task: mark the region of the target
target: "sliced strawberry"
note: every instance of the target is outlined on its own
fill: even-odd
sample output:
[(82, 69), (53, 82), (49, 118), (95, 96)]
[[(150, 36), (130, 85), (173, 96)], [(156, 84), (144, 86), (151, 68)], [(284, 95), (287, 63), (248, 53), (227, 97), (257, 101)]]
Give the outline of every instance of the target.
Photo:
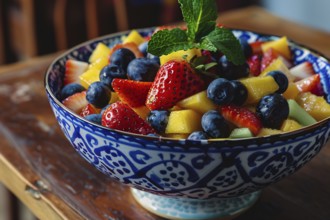
[(86, 71), (88, 67), (88, 63), (80, 61), (69, 59), (68, 61), (67, 59), (65, 66), (64, 85), (71, 84), (69, 83), (79, 82), (79, 76)]
[(85, 106), (88, 105), (88, 101), (86, 99), (86, 91), (82, 91), (84, 92), (76, 93), (68, 97), (62, 101), (63, 105), (65, 106), (74, 112), (78, 114), (80, 114), (80, 113)]
[(262, 50), (261, 45), (265, 42), (261, 41), (255, 41), (257, 42), (250, 43), (250, 45), (252, 49), (252, 54), (257, 54), (261, 55), (262, 54)]
[(247, 59), (247, 62), (249, 66), (251, 74), (255, 76), (259, 76), (261, 72), (261, 56), (259, 54), (255, 54), (251, 56)]
[(126, 104), (120, 101), (119, 101), (112, 104), (106, 109), (102, 115), (102, 125), (106, 127), (123, 131), (131, 132), (133, 133), (146, 135), (152, 133), (156, 133), (155, 130)]
[(269, 48), (263, 55), (262, 57), (261, 64), (261, 71), (262, 71), (270, 64), (279, 57), (278, 51), (277, 53), (273, 48)]
[(136, 44), (132, 42), (127, 42), (129, 43), (120, 44), (120, 43), (115, 45), (111, 50), (109, 57), (111, 57), (112, 53), (117, 50), (121, 48), (126, 48), (130, 50), (134, 53), (135, 57), (138, 58), (144, 57), (143, 53), (141, 52)]
[(144, 82), (125, 79), (123, 79), (115, 78), (112, 82), (112, 87), (117, 94), (121, 101), (122, 101), (127, 104), (132, 108), (137, 107), (143, 106), (145, 104), (148, 93), (149, 90), (152, 84), (152, 82)]
[(227, 105), (221, 107), (221, 111), (224, 118), (238, 127), (244, 128), (249, 128), (251, 132), (255, 135), (257, 135), (260, 131), (262, 127), (262, 123), (258, 116), (247, 108), (233, 105)]
[(87, 104), (81, 111), (79, 115), (83, 117), (87, 117), (86, 116), (91, 114), (95, 114), (99, 113), (99, 110), (95, 108), (92, 104)]
[(315, 74), (313, 75), (308, 77), (295, 82), (295, 83), (297, 87), (300, 92), (312, 92), (312, 91), (317, 89), (317, 88), (321, 82), (320, 81), (320, 76), (319, 74)]
[(298, 80), (306, 78), (311, 76), (315, 74), (315, 72), (313, 68), (313, 64), (311, 62), (307, 61), (302, 63), (301, 63), (291, 68), (290, 71), (291, 75), (294, 75)]
[(205, 83), (201, 78), (194, 70), (187, 61), (173, 61), (168, 62), (161, 66), (150, 89), (146, 102), (146, 106), (151, 110), (169, 109), (175, 105), (179, 101), (185, 98), (201, 91), (205, 88)]

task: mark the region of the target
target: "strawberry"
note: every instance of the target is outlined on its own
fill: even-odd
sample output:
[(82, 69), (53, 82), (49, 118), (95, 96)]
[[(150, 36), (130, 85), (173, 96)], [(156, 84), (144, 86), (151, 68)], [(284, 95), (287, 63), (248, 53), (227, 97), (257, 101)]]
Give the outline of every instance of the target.
[(273, 48), (269, 48), (263, 55), (261, 61), (261, 71), (262, 71), (270, 64), (279, 57), (278, 51), (277, 53)]
[(79, 114), (86, 105), (88, 105), (88, 102), (86, 98), (86, 91), (81, 92), (77, 93), (76, 93), (68, 97), (62, 101), (63, 105), (65, 106), (74, 112), (78, 114)]
[(255, 76), (259, 76), (261, 72), (261, 56), (257, 54), (255, 54), (251, 56), (247, 59), (247, 62), (249, 66), (251, 74)]
[(154, 81), (147, 96), (146, 105), (150, 110), (168, 109), (172, 107), (179, 101), (185, 98), (201, 91), (205, 89), (205, 83), (201, 78), (190, 65), (190, 64), (185, 61), (178, 61), (172, 60), (162, 65), (158, 71)]
[(127, 42), (129, 43), (120, 44), (120, 43), (115, 45), (111, 50), (109, 57), (111, 57), (112, 53), (117, 50), (121, 48), (126, 48), (130, 50), (134, 53), (135, 57), (138, 58), (144, 57), (144, 56), (136, 44), (132, 42)]
[(69, 59), (68, 61), (67, 59), (65, 66), (64, 85), (70, 84), (71, 83), (78, 82), (79, 84), (79, 76), (86, 71), (88, 67), (88, 63), (80, 61)]
[(295, 76), (297, 80), (300, 80), (311, 76), (315, 74), (314, 68), (312, 63), (308, 61), (305, 61), (291, 68), (290, 67), (290, 71), (291, 75)]
[(131, 107), (133, 108), (135, 107), (139, 107), (144, 105), (148, 94), (148, 92), (151, 86), (152, 82), (144, 82), (125, 79), (114, 78), (112, 82), (112, 87), (117, 94), (121, 101), (122, 101), (127, 104)]
[(119, 101), (112, 104), (106, 109), (102, 115), (102, 125), (106, 127), (123, 131), (131, 132), (137, 134), (141, 134), (146, 135), (151, 133), (155, 134), (156, 133), (154, 129), (145, 121), (132, 110), (128, 105), (120, 101)]
[(255, 135), (257, 135), (260, 131), (262, 127), (262, 123), (260, 119), (255, 113), (251, 111), (247, 108), (233, 105), (225, 105), (220, 108), (223, 116), (224, 118), (232, 123), (238, 127), (244, 128), (249, 128), (251, 132)]
[(297, 87), (300, 92), (308, 92), (317, 91), (317, 88), (321, 82), (320, 81), (320, 76), (319, 74), (315, 74), (313, 75), (308, 77), (295, 82), (295, 83)]
[(252, 49), (252, 54), (257, 54), (261, 55), (262, 54), (262, 50), (261, 45), (265, 42), (261, 41), (255, 41), (257, 42), (250, 43), (250, 45)]
[(95, 108), (92, 104), (88, 104), (84, 107), (83, 107), (79, 115), (83, 117), (87, 117), (86, 116), (91, 114), (95, 114), (99, 113), (99, 110)]

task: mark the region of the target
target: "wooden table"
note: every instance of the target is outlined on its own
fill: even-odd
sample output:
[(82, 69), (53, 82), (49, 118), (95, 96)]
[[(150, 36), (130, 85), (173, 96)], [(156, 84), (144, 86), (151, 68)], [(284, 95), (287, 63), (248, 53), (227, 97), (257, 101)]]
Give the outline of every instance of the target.
[[(43, 77), (45, 70), (56, 55), (52, 55), (34, 59), (26, 62), (0, 68), (0, 101), (1, 105), (0, 114), (0, 181), (31, 209), (39, 219), (69, 219), (156, 220), (163, 219), (149, 213), (140, 207), (133, 199), (127, 187), (107, 178), (78, 156), (62, 134), (48, 104), (43, 86)], [(240, 220), (257, 219), (282, 220), (296, 219), (305, 220), (323, 220), (330, 219), (330, 146), (326, 146), (313, 160), (293, 175), (265, 189), (261, 197), (254, 207), (236, 219)], [(259, 8), (253, 7), (221, 14), (220, 22), (230, 27), (246, 29), (286, 36), (317, 50), (330, 57), (330, 33), (326, 33), (289, 22), (270, 14)]]

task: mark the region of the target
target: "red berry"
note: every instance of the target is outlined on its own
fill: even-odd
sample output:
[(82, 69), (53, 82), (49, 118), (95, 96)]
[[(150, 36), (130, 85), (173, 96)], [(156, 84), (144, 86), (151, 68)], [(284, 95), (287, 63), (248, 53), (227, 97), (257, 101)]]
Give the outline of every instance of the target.
[(185, 98), (201, 91), (205, 89), (205, 83), (201, 78), (186, 61), (173, 61), (168, 62), (161, 66), (150, 89), (146, 102), (147, 107), (152, 110), (164, 110), (168, 109), (172, 107), (179, 101)]
[(82, 91), (84, 92), (76, 93), (68, 97), (62, 101), (63, 105), (67, 107), (69, 109), (78, 114), (79, 114), (86, 105), (88, 105), (88, 102), (86, 98), (86, 91)]
[(92, 104), (88, 104), (81, 110), (80, 115), (80, 116), (85, 117), (88, 115), (95, 114), (99, 113), (98, 112), (98, 111)]
[(79, 77), (88, 67), (88, 63), (83, 62), (69, 59), (69, 60), (66, 61), (65, 68), (64, 81), (64, 85), (66, 85), (72, 83), (78, 83), (80, 82)]
[(276, 59), (279, 57), (278, 51), (277, 53), (273, 48), (269, 48), (263, 55), (261, 62), (261, 71), (262, 71), (270, 64)]
[(250, 56), (247, 61), (248, 64), (250, 69), (251, 74), (255, 76), (259, 76), (261, 72), (261, 56), (257, 54)]

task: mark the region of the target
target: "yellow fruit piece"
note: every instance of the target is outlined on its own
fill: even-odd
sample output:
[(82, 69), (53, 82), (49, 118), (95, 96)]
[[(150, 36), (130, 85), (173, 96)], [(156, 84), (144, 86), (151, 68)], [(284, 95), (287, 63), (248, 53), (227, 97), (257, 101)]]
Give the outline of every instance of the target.
[(138, 31), (134, 30), (132, 30), (129, 34), (123, 41), (123, 43), (127, 43), (132, 42), (136, 44), (137, 45), (139, 45), (146, 41), (139, 33)]
[(287, 77), (289, 82), (291, 82), (295, 81), (296, 77), (291, 74), (290, 71), (286, 65), (283, 61), (283, 58), (279, 57), (278, 58), (268, 65), (262, 72), (259, 76), (266, 76), (269, 72), (274, 71), (280, 71), (284, 73)]
[(165, 132), (167, 134), (189, 134), (193, 132), (193, 131), (197, 131), (202, 129), (201, 124), (201, 119), (202, 115), (194, 111), (189, 109), (190, 110), (184, 110), (172, 111), (169, 116), (168, 123), (166, 127)]
[(277, 134), (279, 134), (283, 132), (280, 130), (268, 128), (262, 128), (257, 136), (260, 137), (272, 135)]
[(201, 56), (201, 51), (200, 49), (192, 48), (194, 49), (185, 50), (181, 50), (174, 52), (171, 53), (167, 55), (162, 55), (160, 58), (160, 64), (162, 65), (171, 60), (183, 60), (190, 61), (191, 59), (192, 58), (196, 56)]
[(328, 104), (324, 98), (320, 96), (317, 96), (309, 92), (305, 92), (307, 93), (302, 93), (298, 95), (296, 99), (297, 103), (305, 109), (312, 117), (318, 121), (325, 119), (329, 117), (330, 117), (330, 104)]
[(263, 53), (264, 52), (265, 52), (270, 48), (272, 48), (278, 52), (286, 58), (289, 59), (291, 59), (291, 52), (289, 46), (288, 40), (286, 36), (283, 36), (282, 38), (268, 42), (266, 42), (261, 45)]
[(286, 132), (297, 130), (303, 127), (302, 125), (301, 125), (296, 121), (292, 119), (286, 119), (283, 123), (280, 129), (281, 131)]
[(289, 82), (287, 90), (282, 94), (284, 98), (288, 99), (286, 100), (291, 99), (295, 99), (299, 93), (299, 91), (295, 83), (293, 82)]
[(102, 43), (98, 43), (96, 47), (93, 51), (89, 59), (90, 64), (91, 63), (95, 63), (94, 62), (101, 57), (105, 57), (104, 56), (108, 57), (110, 53), (110, 48), (104, 44)]
[(169, 138), (180, 139), (187, 139), (189, 135), (190, 134), (166, 134), (165, 136)]
[(184, 99), (177, 103), (178, 106), (184, 109), (191, 109), (203, 114), (208, 111), (216, 109), (217, 106), (207, 97), (207, 95), (206, 91), (203, 91), (198, 93)]
[(107, 65), (108, 65), (109, 61), (109, 60), (108, 56), (104, 56), (102, 57), (101, 57), (97, 59), (92, 63), (89, 65), (88, 69), (95, 69), (100, 70)]
[(87, 89), (91, 83), (96, 82), (94, 81), (99, 81), (99, 76), (100, 70), (96, 69), (90, 69), (88, 70), (81, 75), (79, 76), (80, 82), (81, 85)]
[(267, 76), (263, 77), (253, 77), (242, 79), (239, 81), (244, 84), (247, 89), (248, 93), (248, 97), (245, 104), (254, 104), (258, 102), (263, 96), (273, 93), (279, 89), (278, 85), (272, 76)]
[(139, 106), (141, 107), (136, 107), (132, 108), (142, 119), (146, 120), (147, 116), (149, 115), (150, 111), (146, 106)]
[(109, 104), (115, 103), (115, 102), (119, 101), (119, 98), (116, 92), (111, 92), (111, 98), (109, 102)]

